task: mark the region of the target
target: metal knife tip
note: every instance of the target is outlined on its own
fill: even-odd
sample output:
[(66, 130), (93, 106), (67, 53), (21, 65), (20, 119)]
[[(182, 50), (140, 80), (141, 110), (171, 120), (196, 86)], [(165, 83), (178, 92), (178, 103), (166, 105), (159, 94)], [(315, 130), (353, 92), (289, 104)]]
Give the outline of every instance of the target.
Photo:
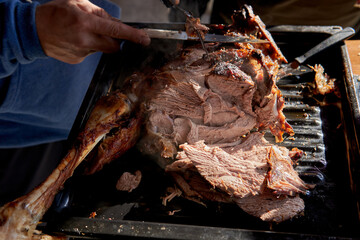
[(259, 39), (249, 39), (249, 42), (252, 43), (270, 43), (270, 41), (269, 40)]

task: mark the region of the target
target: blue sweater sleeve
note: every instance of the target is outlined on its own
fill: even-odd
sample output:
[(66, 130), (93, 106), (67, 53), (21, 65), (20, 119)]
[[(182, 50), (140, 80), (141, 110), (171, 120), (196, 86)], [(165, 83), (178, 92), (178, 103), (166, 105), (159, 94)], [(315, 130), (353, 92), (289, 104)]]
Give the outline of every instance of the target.
[[(48, 2), (50, 0), (37, 0), (30, 4), (24, 0), (0, 0), (0, 33), (1, 37), (0, 44), (0, 148), (9, 148), (24, 147), (66, 139), (69, 133), (95, 71), (101, 56), (100, 52), (89, 55), (81, 64), (68, 64), (46, 56), (43, 51), (37, 35), (35, 20), (35, 10), (38, 5)], [(118, 6), (106, 0), (90, 0), (94, 4), (103, 8), (114, 17), (120, 17), (120, 10)]]
[(37, 2), (31, 3), (19, 0), (0, 0), (0, 34), (1, 38), (0, 53), (0, 78), (6, 77), (12, 74), (19, 64), (28, 64), (38, 58), (42, 58), (46, 57), (43, 51), (38, 38), (35, 21), (35, 11), (38, 4)]

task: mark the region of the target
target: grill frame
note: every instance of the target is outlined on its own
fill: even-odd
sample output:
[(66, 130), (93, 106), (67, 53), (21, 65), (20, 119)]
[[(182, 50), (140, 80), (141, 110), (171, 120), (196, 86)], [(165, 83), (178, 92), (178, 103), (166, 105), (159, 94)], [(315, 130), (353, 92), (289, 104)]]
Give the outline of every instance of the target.
[[(258, 239), (271, 238), (284, 239), (288, 238), (297, 239), (311, 238), (318, 239), (359, 237), (356, 233), (356, 229), (359, 225), (359, 194), (357, 189), (359, 181), (359, 149), (358, 138), (360, 117), (358, 99), (357, 84), (352, 73), (347, 51), (344, 45), (338, 44), (315, 57), (309, 63), (320, 63), (329, 52), (334, 52), (341, 57), (341, 70), (335, 71), (338, 80), (342, 81), (340, 89), (346, 96), (338, 102), (330, 102), (335, 105), (311, 105), (312, 101), (319, 100), (308, 96), (304, 99), (294, 88), (302, 91), (309, 79), (305, 77), (278, 82), (279, 86), (286, 100), (290, 99), (291, 105), (288, 100), (284, 112), (290, 124), (298, 122), (301, 126), (293, 125), (295, 133), (295, 140), (285, 139), (283, 146), (305, 148), (306, 155), (296, 169), (307, 182), (316, 183), (321, 183), (328, 180), (328, 168), (334, 169), (340, 166), (342, 179), (336, 179), (343, 185), (350, 188), (345, 191), (355, 212), (350, 216), (355, 222), (346, 226), (338, 227), (338, 231), (326, 232), (337, 223), (331, 223), (327, 226), (313, 224), (313, 228), (318, 227), (324, 227), (319, 231), (306, 231), (296, 230), (297, 227), (311, 227), (309, 218), (305, 224), (296, 219), (271, 227), (267, 224), (250, 218), (250, 225), (229, 225), (223, 226), (218, 223), (214, 225), (193, 221), (187, 222), (189, 218), (170, 220), (165, 216), (155, 216), (147, 215), (142, 219), (134, 213), (134, 219), (127, 217), (131, 211), (126, 207), (135, 208), (141, 208), (138, 203), (130, 203), (134, 196), (130, 196), (130, 200), (122, 194), (117, 194), (115, 198), (124, 197), (120, 207), (107, 199), (112, 197), (101, 191), (106, 201), (100, 201), (101, 197), (90, 196), (89, 201), (96, 200), (88, 205), (81, 203), (85, 198), (69, 197), (74, 199), (72, 206), (67, 206), (58, 210), (60, 206), (53, 206), (44, 218), (46, 221), (39, 226), (44, 232), (65, 234), (74, 238), (88, 237), (93, 238), (109, 239), (121, 237), (128, 238), (173, 239), (219, 239), (220, 236), (225, 239), (253, 238)], [(121, 80), (121, 76), (133, 69), (118, 68), (129, 57), (134, 46), (127, 47), (125, 42), (123, 52), (103, 56), (91, 84), (69, 138), (70, 143), (74, 140), (76, 135), (85, 123), (93, 105), (99, 98), (111, 89), (113, 85), (120, 86), (115, 81)], [(268, 29), (289, 61), (290, 60), (342, 28), (335, 26), (275, 26)], [(328, 160), (333, 151), (329, 151), (337, 145), (329, 140), (329, 129), (334, 128), (333, 123), (323, 123), (322, 119), (334, 113), (339, 115), (344, 131), (344, 151), (346, 156), (342, 156), (342, 163), (336, 165)], [(75, 175), (65, 186), (64, 195), (73, 196), (83, 185), (96, 183), (96, 178), (108, 180), (104, 172), (87, 177)], [(132, 23), (136, 26), (171, 29), (181, 29), (183, 24), (142, 24)], [(317, 190), (319, 200), (324, 191), (331, 191), (340, 188), (330, 183)], [(97, 219), (90, 219), (85, 215), (102, 208), (102, 212)], [(124, 163), (117, 162), (115, 166), (133, 169), (136, 166), (128, 166)], [(132, 56), (130, 62), (135, 61), (135, 65), (142, 64), (141, 55), (138, 60)], [(286, 49), (293, 48), (294, 44), (301, 47), (295, 52)], [(308, 114), (309, 118), (299, 115), (299, 109)], [(306, 207), (308, 200), (315, 196), (305, 196)], [(218, 206), (210, 206), (210, 210), (217, 211)], [(133, 151), (123, 157), (132, 158)], [(234, 208), (226, 206), (224, 208), (231, 212)], [(301, 136), (310, 136), (310, 142)], [(219, 213), (214, 213), (211, 217), (219, 217)], [(145, 164), (145, 169), (153, 167)], [(327, 216), (324, 212), (319, 218)], [(89, 191), (89, 185), (83, 192)], [(325, 206), (328, 211), (331, 206)], [(154, 192), (160, 197), (161, 193)], [(325, 65), (325, 71), (329, 70)], [(197, 212), (202, 213), (202, 209)]]

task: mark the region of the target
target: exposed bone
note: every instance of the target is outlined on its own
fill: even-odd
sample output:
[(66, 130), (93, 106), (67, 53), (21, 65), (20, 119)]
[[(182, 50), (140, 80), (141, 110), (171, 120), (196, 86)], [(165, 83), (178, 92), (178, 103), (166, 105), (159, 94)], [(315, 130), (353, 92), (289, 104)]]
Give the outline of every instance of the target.
[(84, 129), (78, 136), (78, 140), (71, 149), (58, 166), (47, 179), (31, 192), (13, 201), (6, 204), (0, 208), (0, 239), (5, 239), (9, 240), (32, 239), (33, 234), (38, 223), (41, 219), (46, 211), (51, 205), (56, 194), (61, 188), (66, 180), (73, 175), (75, 169), (84, 159), (87, 155), (104, 136), (113, 128), (117, 126), (120, 119), (125, 115), (131, 111), (130, 106), (125, 95), (115, 92), (108, 96), (101, 98), (95, 106)]

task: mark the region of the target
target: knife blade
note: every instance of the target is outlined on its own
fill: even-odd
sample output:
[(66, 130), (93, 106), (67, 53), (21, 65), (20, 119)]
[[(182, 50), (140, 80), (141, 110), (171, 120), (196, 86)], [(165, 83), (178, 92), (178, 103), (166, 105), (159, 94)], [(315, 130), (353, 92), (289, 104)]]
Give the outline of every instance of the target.
[(296, 75), (301, 75), (313, 71), (313, 69), (302, 64), (313, 56), (333, 45), (340, 42), (345, 40), (351, 37), (355, 34), (355, 30), (351, 27), (347, 27), (335, 33), (318, 44), (299, 57), (296, 57), (291, 63), (281, 65), (281, 68), (278, 77), (281, 78), (293, 75), (298, 76)]
[[(169, 39), (178, 40), (185, 40), (200, 41), (199, 37), (195, 36), (188, 36), (188, 34), (184, 31), (171, 30), (159, 29), (144, 28), (145, 32), (149, 35), (150, 38)], [(205, 34), (204, 39), (205, 42), (211, 42), (232, 43), (238, 42), (241, 43), (269, 43), (269, 41), (268, 40), (258, 39), (252, 39), (247, 37), (241, 36), (232, 36), (213, 34)]]

